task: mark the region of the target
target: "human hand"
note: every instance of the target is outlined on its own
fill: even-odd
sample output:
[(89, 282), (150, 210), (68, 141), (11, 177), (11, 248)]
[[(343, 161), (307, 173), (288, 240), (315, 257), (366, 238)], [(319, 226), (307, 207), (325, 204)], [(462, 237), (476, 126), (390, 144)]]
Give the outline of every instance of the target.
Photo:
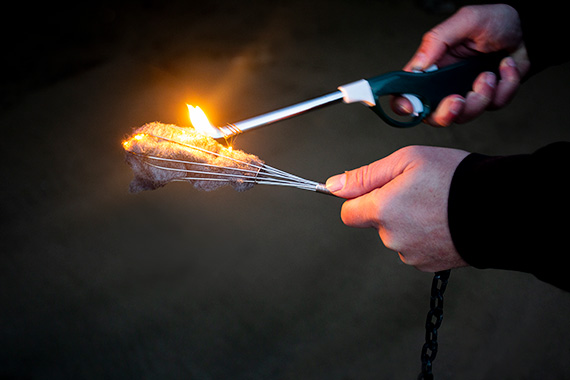
[(419, 146), (410, 146), (399, 150), (389, 156), (363, 167), (327, 179), (327, 187), (334, 195), (349, 199), (342, 205), (341, 216), (342, 220), (346, 225), (354, 227), (371, 227), (377, 230), (385, 246), (390, 249), (397, 251), (402, 261), (423, 271), (438, 271), (468, 265), (457, 252), (450, 236), (447, 214), (447, 205), (451, 180), (457, 166), (470, 153), (453, 149)]
[[(464, 123), (477, 117), (488, 109), (498, 109), (507, 105), (513, 98), (519, 87), (521, 79), (529, 72), (530, 64), (523, 40), (518, 13), (514, 8), (504, 4), (494, 4), (463, 7), (451, 17), (424, 34), (422, 42), (414, 55), (403, 69), (407, 71), (417, 70), (422, 71), (434, 64), (442, 67), (481, 53), (487, 53), (505, 50), (511, 55), (501, 61), (499, 68), (500, 79), (492, 72), (481, 73), (473, 83), (473, 91), (469, 92), (465, 98), (457, 94), (444, 98), (437, 108), (424, 121), (433, 126), (447, 126), (453, 123)], [(412, 113), (413, 108), (410, 102), (402, 97), (395, 97), (392, 102), (392, 107), (395, 112), (403, 115)]]

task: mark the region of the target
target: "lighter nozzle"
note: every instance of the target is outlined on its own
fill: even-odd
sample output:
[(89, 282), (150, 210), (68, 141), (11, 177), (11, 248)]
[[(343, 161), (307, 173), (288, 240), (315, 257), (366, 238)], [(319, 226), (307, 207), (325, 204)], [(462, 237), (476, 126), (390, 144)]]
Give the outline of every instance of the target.
[(343, 100), (343, 94), (340, 90), (317, 98), (312, 99), (284, 108), (237, 122), (234, 124), (229, 123), (220, 127), (214, 127), (217, 131), (208, 134), (216, 140), (227, 139), (239, 134), (270, 124), (296, 116), (300, 115), (308, 111), (323, 107)]
[(214, 130), (208, 131), (208, 135), (213, 138), (218, 142), (226, 146), (229, 146), (231, 141), (233, 137), (243, 132), (233, 124), (228, 124), (221, 127), (214, 127)]

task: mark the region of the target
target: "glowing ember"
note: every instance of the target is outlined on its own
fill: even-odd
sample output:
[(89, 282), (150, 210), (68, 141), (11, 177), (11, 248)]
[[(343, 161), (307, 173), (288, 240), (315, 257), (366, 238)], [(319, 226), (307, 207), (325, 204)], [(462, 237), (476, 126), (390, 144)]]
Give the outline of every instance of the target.
[[(210, 191), (220, 187), (229, 185), (238, 191), (245, 191), (252, 187), (260, 169), (264, 162), (254, 155), (223, 146), (210, 137), (191, 128), (183, 128), (173, 125), (154, 122), (142, 126), (134, 131), (132, 135), (123, 142), (123, 147), (126, 152), (126, 160), (134, 172), (134, 178), (130, 185), (130, 191), (135, 193), (146, 190), (152, 190), (163, 186), (172, 181), (187, 181), (193, 184), (196, 189)], [(200, 120), (205, 120), (209, 124), (205, 115)], [(211, 179), (217, 177), (215, 181)]]

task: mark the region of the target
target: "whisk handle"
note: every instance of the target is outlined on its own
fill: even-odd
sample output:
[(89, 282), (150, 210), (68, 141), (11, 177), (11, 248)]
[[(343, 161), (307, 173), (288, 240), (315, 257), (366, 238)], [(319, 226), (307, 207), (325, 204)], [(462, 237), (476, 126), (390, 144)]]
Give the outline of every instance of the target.
[[(449, 95), (456, 94), (464, 96), (471, 90), (474, 81), (481, 72), (490, 71), (498, 75), (500, 61), (507, 56), (506, 52), (502, 51), (477, 56), (433, 71), (425, 72), (415, 72), (395, 71), (366, 80), (370, 85), (376, 105), (369, 107), (390, 125), (397, 127), (409, 127), (417, 125), (435, 109), (443, 98)], [(409, 94), (418, 98), (421, 103), (419, 111), (404, 121), (395, 119), (384, 110), (380, 102), (380, 98), (387, 95), (401, 95)]]
[(325, 184), (320, 183), (316, 185), (315, 190), (316, 192), (333, 196), (335, 195), (329, 190), (328, 189)]

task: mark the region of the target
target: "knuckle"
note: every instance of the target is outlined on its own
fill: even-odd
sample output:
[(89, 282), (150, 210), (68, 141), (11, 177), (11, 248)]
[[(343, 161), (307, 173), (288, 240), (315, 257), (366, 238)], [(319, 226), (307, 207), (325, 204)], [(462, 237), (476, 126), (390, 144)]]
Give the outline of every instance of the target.
[(441, 27), (438, 25), (423, 34), (422, 39), (422, 43), (424, 44), (428, 44), (432, 42), (434, 42), (441, 41), (441, 37), (442, 33)]
[(409, 146), (402, 147), (399, 151), (399, 153), (405, 156), (410, 157), (416, 156), (420, 150), (421, 147), (417, 145), (407, 145)]
[(463, 6), (456, 12), (457, 16), (462, 18), (463, 19), (472, 20), (478, 18), (479, 10), (480, 9), (476, 6), (472, 5), (466, 5), (468, 6)]
[(509, 102), (506, 98), (500, 97), (496, 97), (489, 105), (488, 109), (492, 110), (496, 109), (500, 109), (506, 106)]
[(402, 154), (406, 157), (407, 161), (413, 161), (415, 162), (424, 160), (426, 155), (427, 155), (427, 147), (418, 145), (410, 145), (400, 149), (401, 154)]
[(372, 164), (368, 164), (357, 169), (349, 172), (347, 172), (347, 184), (351, 184), (349, 186), (358, 188), (365, 189), (370, 187), (373, 180), (374, 168)]
[(497, 109), (502, 108), (509, 104), (514, 97), (518, 91), (519, 87), (519, 82), (516, 80), (512, 81), (506, 80), (501, 80), (499, 87), (492, 102), (492, 107)]
[(431, 115), (429, 115), (427, 120), (429, 124), (435, 127), (447, 127), (451, 125), (455, 120), (457, 116), (450, 112), (446, 109), (438, 107)]
[(472, 109), (479, 110), (485, 110), (486, 106), (490, 104), (494, 97), (495, 93), (489, 93), (484, 91), (478, 92), (474, 91), (469, 94), (469, 101)]
[(491, 96), (495, 91), (497, 79), (496, 75), (492, 72), (484, 72), (479, 75), (475, 81), (473, 85), (473, 91), (481, 94), (485, 94), (487, 96)]

